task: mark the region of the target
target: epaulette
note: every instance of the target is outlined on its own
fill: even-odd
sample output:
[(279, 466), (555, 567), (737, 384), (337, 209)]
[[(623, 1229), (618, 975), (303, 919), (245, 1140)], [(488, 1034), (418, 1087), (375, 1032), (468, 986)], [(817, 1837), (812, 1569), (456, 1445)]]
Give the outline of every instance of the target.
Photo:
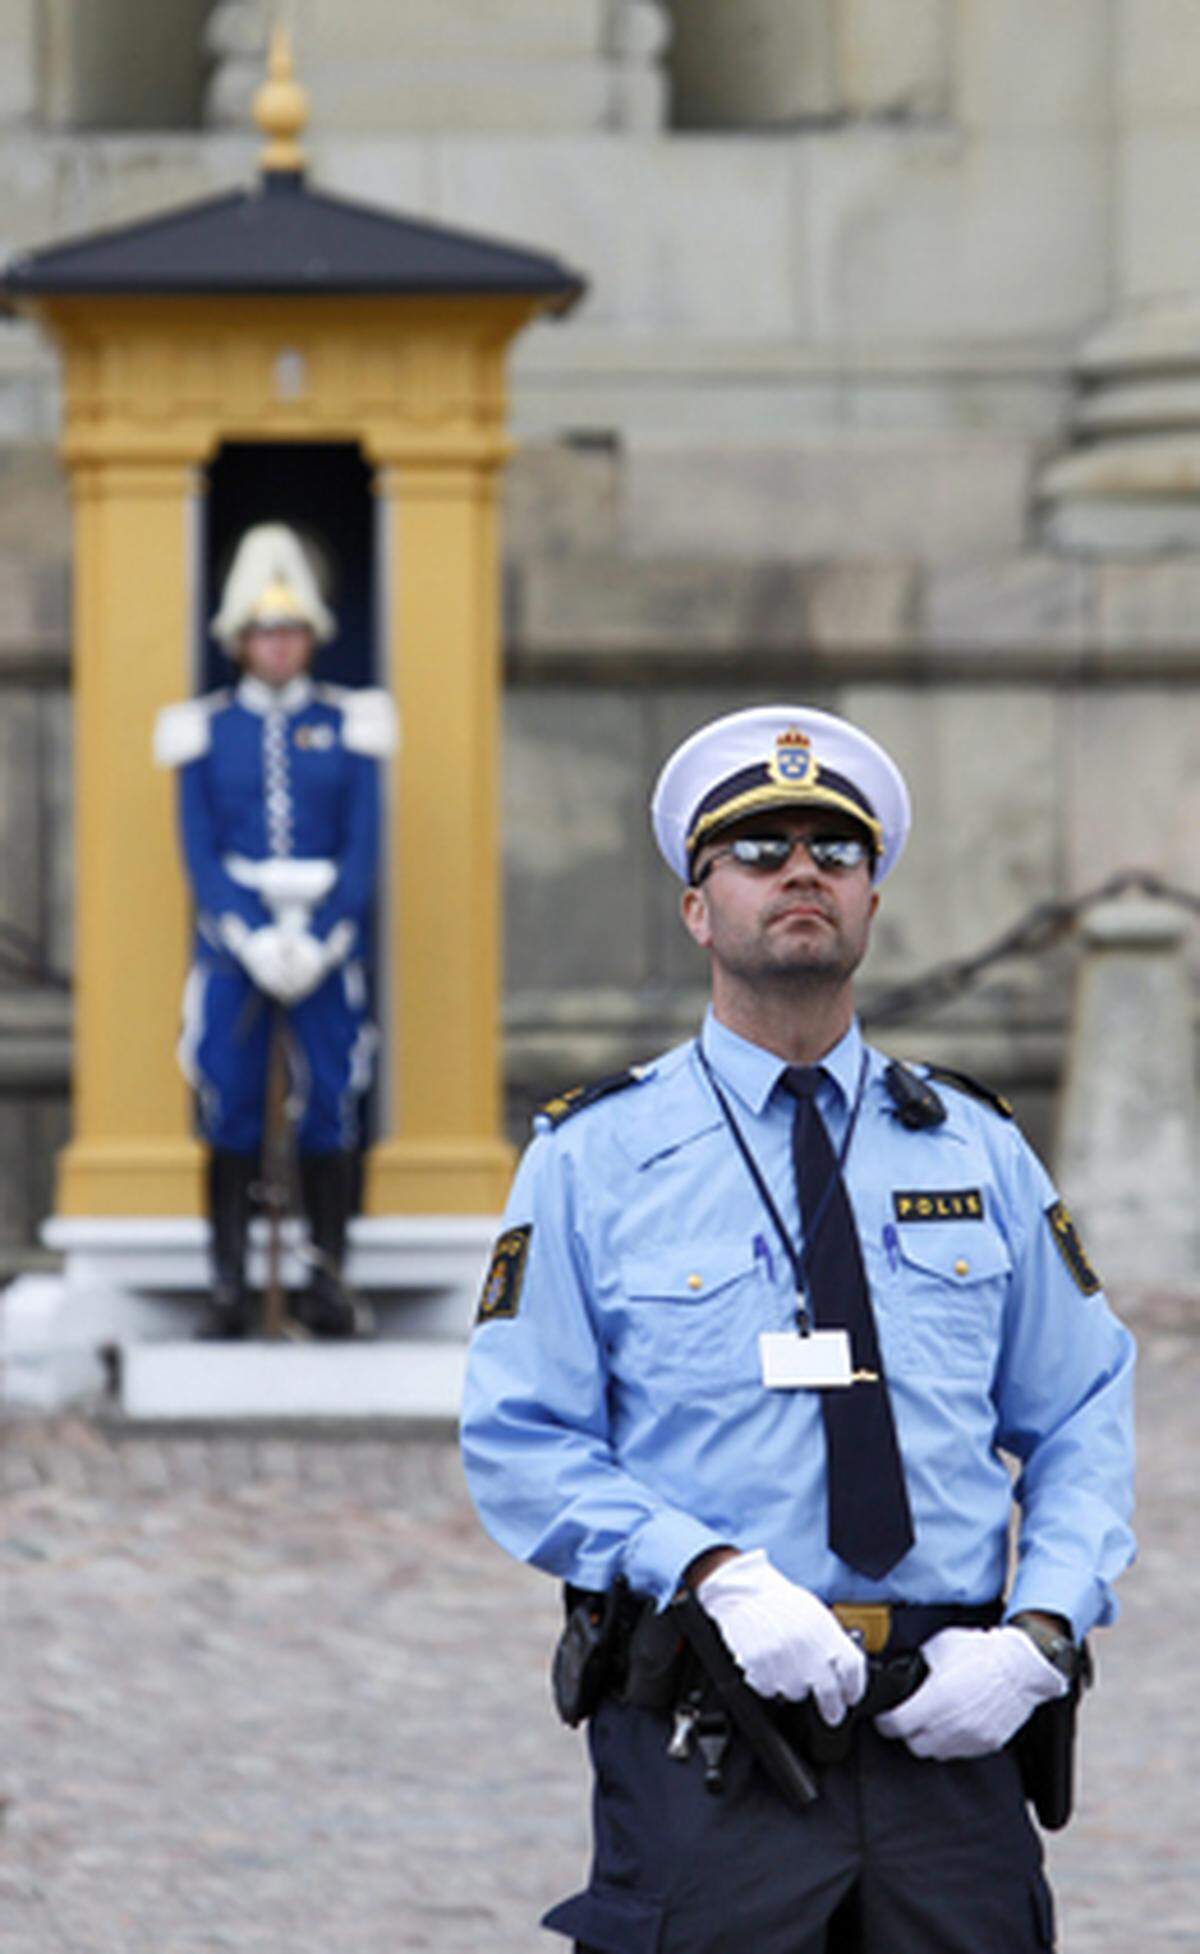
[(586, 1085), (575, 1086), (549, 1099), (537, 1109), (537, 1119), (545, 1121), (551, 1129), (556, 1128), (573, 1115), (605, 1098), (638, 1082), (647, 1075), (648, 1067), (635, 1065), (621, 1072)]
[(212, 716), (229, 700), (228, 690), (221, 690), (162, 708), (156, 718), (153, 735), (153, 757), (156, 765), (167, 770), (183, 766), (207, 753), (210, 745)]
[(968, 1074), (945, 1066), (929, 1064), (925, 1067), (927, 1076), (957, 1088), (970, 1096), (990, 1105), (1000, 1116), (1008, 1120), (1015, 1119), (1014, 1109), (1006, 1097)]
[(316, 688), (316, 695), (324, 703), (334, 707), (342, 713), (342, 742), (348, 750), (377, 758), (385, 758), (396, 750), (399, 742), (398, 720), (391, 695), (381, 688), (371, 687), (349, 688), (323, 683)]

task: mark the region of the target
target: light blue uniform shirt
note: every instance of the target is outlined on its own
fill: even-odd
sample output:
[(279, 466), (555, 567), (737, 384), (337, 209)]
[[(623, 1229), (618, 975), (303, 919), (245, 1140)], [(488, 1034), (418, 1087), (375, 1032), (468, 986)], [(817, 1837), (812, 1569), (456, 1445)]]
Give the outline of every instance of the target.
[[(690, 1042), (645, 1069), (640, 1079), (537, 1135), (522, 1160), (505, 1214), (505, 1230), (530, 1229), (515, 1313), (485, 1317), (472, 1338), (463, 1414), (464, 1459), (482, 1522), (505, 1549), (582, 1588), (606, 1589), (618, 1574), (665, 1605), (693, 1557), (720, 1544), (764, 1548), (777, 1569), (825, 1599), (980, 1604), (1008, 1591), (1007, 1613), (1033, 1606), (1068, 1616), (1078, 1636), (1114, 1616), (1110, 1584), (1130, 1560), (1132, 1338), (1065, 1255), (1048, 1215), (1058, 1196), (1014, 1123), (966, 1093), (942, 1086), (946, 1123), (916, 1132), (902, 1127), (883, 1079), (887, 1058), (868, 1049), (864, 1091), (843, 1174), (860, 1236), (913, 1514), (916, 1544), (878, 1583), (844, 1565), (827, 1547), (825, 1441), (818, 1393), (763, 1386), (757, 1336), (794, 1325), (792, 1270)], [(800, 1232), (791, 1155), (792, 1102), (777, 1086), (784, 1063), (708, 1016), (702, 1045), (788, 1228)], [(819, 1103), (836, 1150), (843, 1143), (866, 1049), (856, 1024), (828, 1057)], [(1002, 1451), (1015, 1460), (1021, 1521), (1016, 1565), (1008, 1579), (1008, 1525), (1015, 1484)]]

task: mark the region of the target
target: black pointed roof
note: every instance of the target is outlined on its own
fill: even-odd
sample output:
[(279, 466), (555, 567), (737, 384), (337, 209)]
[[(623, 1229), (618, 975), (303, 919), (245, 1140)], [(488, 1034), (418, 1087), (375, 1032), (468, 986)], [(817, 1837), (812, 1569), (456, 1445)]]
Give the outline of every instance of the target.
[(584, 292), (585, 282), (555, 258), (334, 197), (311, 189), (300, 172), (270, 172), (251, 189), (175, 208), (152, 218), (13, 257), (3, 275), (0, 290), (11, 305), (25, 297), (105, 295), (521, 295), (542, 300), (549, 311), (566, 312)]

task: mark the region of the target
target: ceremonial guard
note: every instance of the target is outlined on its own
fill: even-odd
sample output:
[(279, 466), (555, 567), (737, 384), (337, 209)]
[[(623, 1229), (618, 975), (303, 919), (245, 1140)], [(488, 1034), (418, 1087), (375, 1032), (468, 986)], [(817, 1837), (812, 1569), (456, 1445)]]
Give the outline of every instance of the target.
[(468, 1480), (484, 1523), (502, 1545), (565, 1583), (566, 1627), (553, 1664), (558, 1708), (569, 1723), (587, 1722), (596, 1779), (592, 1878), (544, 1922), (588, 1954), (1024, 1954), (1054, 1946), (1053, 1910), (1029, 1803), (1048, 1827), (1069, 1815), (1074, 1708), (1089, 1667), (1085, 1636), (1114, 1617), (1113, 1581), (1130, 1560), (1132, 1342), (1105, 1302), (1065, 1206), (1000, 1097), (959, 1074), (897, 1063), (864, 1042), (851, 988), (881, 896), (909, 835), (909, 797), (899, 769), (871, 737), (833, 714), (792, 706), (738, 712), (701, 729), (666, 761), (651, 810), (659, 850), (682, 883), (682, 922), (711, 969), (712, 1003), (698, 1036), (652, 1063), (550, 1103), (519, 1169), (477, 1313), (461, 1423)]
[(369, 1018), (365, 961), (379, 860), (381, 764), (397, 740), (392, 703), (380, 689), (347, 689), (314, 681), (309, 670), (318, 646), (334, 636), (335, 624), (298, 536), (281, 523), (249, 529), (238, 546), (211, 629), (239, 670), (231, 687), (167, 708), (155, 727), (155, 760), (177, 772), (181, 845), (195, 906), (194, 958), (185, 989), (179, 1059), (195, 1093), (200, 1130), (206, 1142), (213, 1287), (207, 1334), (242, 1338), (253, 1328), (245, 1267), (247, 1231), (262, 1155), (269, 1051), (279, 1013), (284, 1015), (290, 1055), (289, 1108), (294, 1119), (301, 1197), (310, 1232), (310, 1280), (291, 1308), (301, 1327), (324, 1337), (352, 1335), (363, 1318), (341, 1275), (359, 1151), (361, 1098), (369, 1083), (376, 1035)]

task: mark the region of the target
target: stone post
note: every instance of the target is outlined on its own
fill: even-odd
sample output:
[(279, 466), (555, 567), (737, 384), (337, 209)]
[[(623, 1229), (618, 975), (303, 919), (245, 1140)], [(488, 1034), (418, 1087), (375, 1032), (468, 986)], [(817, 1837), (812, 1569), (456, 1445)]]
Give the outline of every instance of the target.
[(1128, 898), (1093, 908), (1082, 925), (1083, 948), (1069, 1042), (1056, 1164), (1063, 1191), (1077, 1217), (1087, 1253), (1107, 1286), (1128, 1296), (1148, 1291), (1200, 1292), (1200, 1213), (1197, 1202), (1200, 1143), (1191, 998), (1184, 953), (1187, 918), (1164, 902)]

